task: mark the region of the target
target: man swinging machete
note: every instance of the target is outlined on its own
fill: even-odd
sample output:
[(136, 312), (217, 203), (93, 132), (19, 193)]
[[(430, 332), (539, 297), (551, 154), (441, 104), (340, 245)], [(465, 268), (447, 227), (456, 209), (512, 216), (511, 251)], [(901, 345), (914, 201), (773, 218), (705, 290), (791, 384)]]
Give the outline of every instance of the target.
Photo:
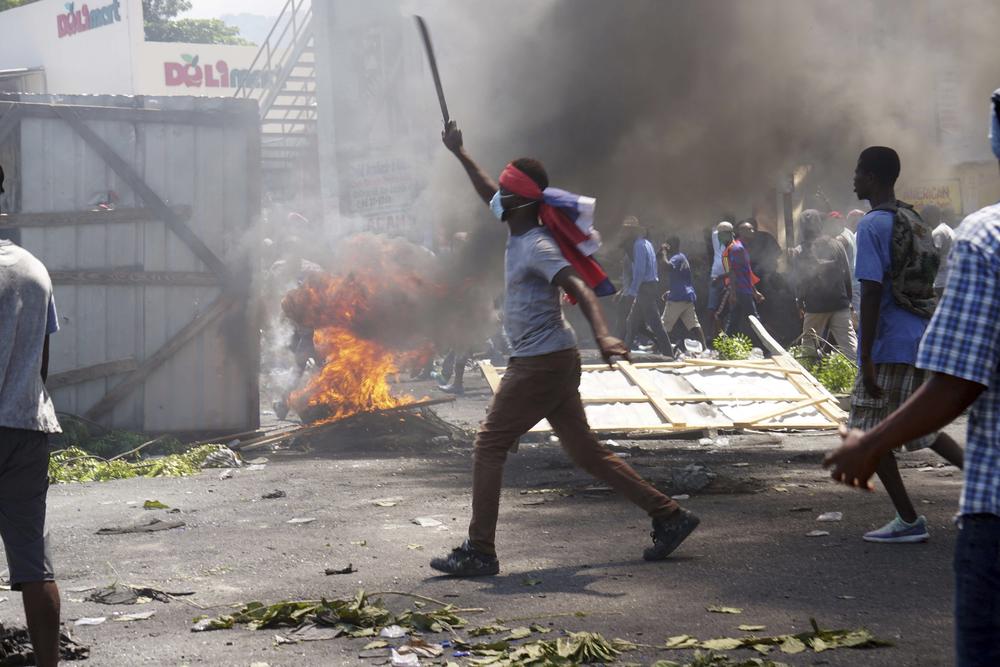
[(511, 359), (474, 444), (473, 507), (468, 539), (446, 557), (431, 560), (432, 569), (457, 577), (496, 575), (499, 571), (495, 540), (504, 463), (514, 443), (540, 421), (547, 419), (573, 463), (613, 488), (651, 515), (653, 545), (644, 550), (645, 560), (665, 560), (697, 527), (700, 519), (646, 482), (626, 463), (600, 443), (588, 425), (579, 390), (581, 363), (574, 332), (562, 315), (560, 289), (580, 306), (592, 329), (602, 358), (610, 365), (614, 357), (629, 358), (623, 342), (609, 334), (597, 297), (615, 293), (610, 280), (592, 256), (601, 243), (592, 223), (595, 200), (549, 187), (547, 172), (539, 161), (529, 158), (516, 159), (503, 170), (497, 185), (465, 152), (462, 133), (454, 121), (447, 121), (441, 136), (446, 147), (460, 160), (478, 194), (497, 218), (510, 227), (505, 256), (505, 293), (504, 320), (512, 345)]

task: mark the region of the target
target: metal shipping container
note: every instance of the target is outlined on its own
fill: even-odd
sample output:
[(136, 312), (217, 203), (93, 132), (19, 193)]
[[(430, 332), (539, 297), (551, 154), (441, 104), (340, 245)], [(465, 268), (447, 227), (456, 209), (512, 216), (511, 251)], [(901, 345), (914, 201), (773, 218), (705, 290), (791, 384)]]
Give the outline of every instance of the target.
[(52, 275), (61, 329), (51, 340), (50, 388), (58, 410), (91, 418), (109, 426), (153, 432), (234, 432), (259, 426), (259, 331), (250, 294), (255, 280), (256, 223), (260, 213), (260, 138), (256, 104), (245, 100), (177, 97), (57, 96), (2, 94), (0, 98), (0, 161), (8, 177), (0, 226), (20, 229), (21, 244), (42, 260)]

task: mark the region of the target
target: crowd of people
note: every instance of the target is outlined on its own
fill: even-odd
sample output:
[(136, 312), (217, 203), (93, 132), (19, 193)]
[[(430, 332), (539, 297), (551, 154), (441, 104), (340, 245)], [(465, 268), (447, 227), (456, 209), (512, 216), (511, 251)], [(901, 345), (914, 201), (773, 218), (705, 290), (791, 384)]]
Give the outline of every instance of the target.
[[(799, 345), (799, 356), (815, 361), (823, 352), (838, 351), (853, 362), (857, 359), (861, 288), (855, 274), (858, 225), (867, 212), (857, 208), (845, 215), (835, 210), (804, 209), (797, 219), (800, 242), (784, 250), (772, 233), (761, 230), (755, 218), (719, 221), (711, 230), (711, 253), (706, 256), (710, 266), (695, 266), (681, 247), (680, 236), (670, 233), (654, 253), (654, 232), (642, 226), (635, 216), (626, 217), (621, 226), (621, 289), (614, 298), (615, 331), (632, 351), (648, 350), (670, 357), (689, 348), (676, 342), (681, 337), (698, 342), (702, 350), (710, 348), (715, 335), (740, 333), (755, 338), (747, 317), (756, 315), (777, 339), (791, 346)], [(936, 296), (941, 295), (947, 277), (946, 260), (952, 244), (954, 219), (932, 203), (919, 208), (921, 218), (930, 230), (941, 267), (933, 284)], [(700, 286), (708, 294), (699, 301), (696, 275), (705, 276)]]
[[(635, 217), (622, 223), (623, 281), (619, 292), (593, 256), (600, 244), (592, 226), (593, 200), (552, 188), (542, 163), (526, 157), (512, 161), (495, 182), (466, 152), (461, 132), (452, 121), (441, 138), (463, 167), (479, 197), (508, 228), (503, 319), (510, 360), (475, 442), (472, 481), (472, 513), (467, 540), (430, 566), (455, 577), (493, 575), (501, 571), (495, 543), (504, 465), (517, 440), (542, 419), (547, 419), (573, 462), (629, 499), (651, 518), (652, 542), (642, 553), (647, 561), (665, 560), (698, 528), (700, 519), (654, 487), (599, 441), (589, 427), (579, 389), (581, 366), (576, 334), (563, 315), (563, 295), (581, 308), (603, 361), (628, 358), (640, 335), (645, 335), (660, 355), (676, 354), (669, 333), (678, 325), (704, 346), (715, 332), (752, 334), (748, 320), (782, 293), (778, 265), (785, 261), (805, 349), (817, 353), (829, 336), (844, 355), (857, 360), (858, 371), (842, 445), (824, 460), (836, 481), (867, 490), (877, 474), (895, 509), (895, 518), (862, 537), (876, 543), (914, 543), (928, 540), (927, 521), (915, 511), (898, 471), (895, 453), (928, 448), (965, 472), (955, 558), (957, 663), (962, 667), (1000, 665), (1000, 203), (972, 212), (955, 231), (941, 210), (929, 206), (920, 211), (897, 199), (894, 188), (902, 168), (896, 151), (877, 145), (860, 152), (854, 174), (854, 193), (871, 207), (844, 215), (810, 209), (800, 214), (801, 243), (785, 252), (751, 219), (718, 222), (710, 234), (713, 249), (706, 311), (698, 317), (692, 267), (677, 235), (668, 237), (657, 249)], [(43, 264), (18, 244), (15, 232), (0, 239), (0, 458), (0, 533), (6, 552), (11, 590), (21, 591), (37, 665), (56, 665), (59, 659), (59, 596), (44, 531), (50, 434), (61, 430), (47, 389), (49, 336), (59, 330), (51, 280)], [(612, 334), (597, 297), (615, 295), (624, 341)], [(991, 148), (1000, 162), (1000, 89), (990, 98)], [(968, 410), (969, 414), (965, 449), (940, 430)], [(457, 374), (469, 353), (456, 348), (453, 363)]]
[[(824, 459), (836, 481), (871, 490), (869, 479), (877, 474), (895, 508), (895, 518), (862, 536), (874, 543), (915, 543), (929, 540), (926, 518), (917, 514), (902, 482), (894, 453), (928, 448), (965, 472), (955, 563), (957, 664), (963, 667), (1000, 665), (1000, 301), (1000, 203), (971, 214), (955, 232), (936, 206), (919, 211), (896, 197), (895, 186), (902, 167), (895, 149), (873, 145), (859, 154), (854, 173), (854, 192), (870, 209), (842, 214), (809, 209), (800, 214), (801, 243), (785, 252), (764, 237), (754, 220), (723, 221), (715, 225), (707, 313), (713, 332), (750, 333), (749, 320), (767, 300), (767, 281), (755, 272), (755, 260), (778, 293), (777, 265), (784, 254), (805, 351), (813, 354), (831, 337), (839, 352), (858, 363), (848, 425), (841, 430), (843, 445)], [(547, 172), (535, 159), (514, 160), (495, 182), (467, 155), (460, 130), (452, 122), (441, 136), (446, 146), (460, 161), (480, 197), (508, 228), (504, 321), (513, 344), (509, 364), (476, 440), (472, 485), (473, 507), (468, 539), (445, 556), (431, 560), (433, 569), (457, 577), (492, 575), (500, 571), (495, 542), (503, 467), (510, 448), (539, 420), (548, 419), (566, 452), (580, 467), (618, 491), (651, 516), (653, 544), (643, 555), (648, 560), (665, 560), (696, 530), (700, 519), (660, 493), (599, 442), (588, 427), (579, 391), (580, 363), (576, 338), (562, 313), (560, 290), (581, 305), (602, 358), (610, 365), (615, 357), (628, 359), (641, 331), (660, 355), (674, 355), (669, 330), (680, 322), (687, 334), (705, 340), (696, 308), (691, 265), (675, 235), (656, 248), (636, 217), (622, 223), (623, 287), (615, 295), (621, 339), (612, 336), (595, 297), (607, 293), (607, 276), (591, 267), (580, 243), (595, 236), (594, 229), (579, 225), (550, 192)], [(965, 450), (941, 429), (971, 407)], [(1000, 89), (993, 94), (990, 113), (992, 150), (1000, 162)]]

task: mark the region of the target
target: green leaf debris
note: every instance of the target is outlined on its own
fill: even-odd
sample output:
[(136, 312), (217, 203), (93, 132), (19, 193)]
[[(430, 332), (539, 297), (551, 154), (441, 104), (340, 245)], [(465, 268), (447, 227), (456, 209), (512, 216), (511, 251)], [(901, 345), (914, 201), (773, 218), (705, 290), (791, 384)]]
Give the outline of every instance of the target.
[(59, 483), (103, 481), (141, 477), (174, 477), (194, 475), (200, 471), (201, 465), (209, 455), (218, 450), (222, 445), (209, 444), (196, 447), (180, 454), (175, 454), (131, 462), (122, 459), (108, 460), (92, 455), (81, 449), (73, 447), (54, 453), (50, 458), (49, 467), (50, 482)]

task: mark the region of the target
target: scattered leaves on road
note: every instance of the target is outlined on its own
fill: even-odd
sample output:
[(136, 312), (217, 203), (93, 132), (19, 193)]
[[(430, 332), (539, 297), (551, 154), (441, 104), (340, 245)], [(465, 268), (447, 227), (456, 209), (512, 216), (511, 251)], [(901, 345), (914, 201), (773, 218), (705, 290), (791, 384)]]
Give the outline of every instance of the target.
[(165, 477), (188, 476), (196, 474), (201, 470), (202, 463), (212, 454), (218, 451), (222, 445), (203, 445), (192, 449), (184, 453), (145, 459), (135, 462), (129, 462), (122, 459), (108, 460), (92, 455), (77, 447), (71, 447), (55, 453), (50, 457), (49, 468), (49, 478), (54, 483), (61, 483), (103, 481), (141, 477)]
[(146, 620), (154, 616), (156, 612), (151, 610), (152, 611), (139, 612), (127, 614), (123, 614), (113, 617), (113, 620), (117, 622), (128, 622)]
[(740, 614), (744, 611), (740, 608), (724, 606), (713, 606), (706, 607), (706, 610), (713, 613), (726, 614)]
[(892, 646), (892, 643), (876, 638), (871, 632), (864, 628), (853, 630), (824, 630), (819, 627), (815, 620), (811, 619), (813, 631), (791, 635), (780, 635), (765, 637), (751, 636), (740, 638), (720, 638), (701, 641), (689, 635), (682, 635), (669, 638), (662, 647), (668, 649), (679, 649), (702, 648), (712, 650), (732, 650), (738, 648), (749, 648), (766, 655), (772, 648), (778, 647), (781, 652), (788, 654), (802, 653), (809, 649), (817, 653), (838, 648), (854, 648), (863, 649)]

